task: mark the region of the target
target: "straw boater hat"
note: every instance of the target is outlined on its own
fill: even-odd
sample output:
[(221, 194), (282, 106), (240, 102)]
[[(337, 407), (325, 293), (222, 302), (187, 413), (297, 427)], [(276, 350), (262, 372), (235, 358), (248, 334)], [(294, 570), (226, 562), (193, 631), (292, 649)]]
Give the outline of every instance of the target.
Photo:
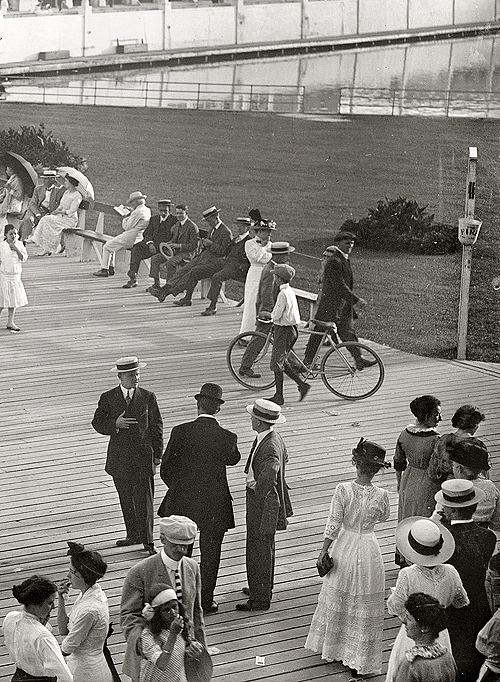
[(132, 371), (146, 367), (148, 363), (139, 362), (138, 358), (134, 356), (126, 357), (119, 358), (116, 362), (116, 366), (109, 371), (116, 372), (125, 372)]
[(263, 399), (256, 399), (253, 405), (247, 405), (246, 408), (247, 412), (251, 415), (262, 421), (272, 424), (278, 424), (283, 423), (287, 420), (282, 413), (281, 415), (281, 407), (275, 403), (271, 401)]
[(283, 254), (290, 253), (295, 251), (295, 247), (291, 246), (288, 242), (273, 242), (271, 245), (271, 254)]
[(433, 566), (444, 563), (452, 556), (455, 550), (455, 541), (450, 531), (439, 523), (427, 518), (415, 516), (401, 520), (396, 529), (396, 545), (399, 551), (409, 562), (422, 566)]
[(435, 498), (437, 502), (444, 506), (456, 508), (472, 506), (483, 500), (485, 496), (484, 492), (478, 488), (474, 487), (473, 482), (465, 479), (453, 479), (442, 482), (441, 486), (441, 490), (436, 493)]
[(194, 543), (198, 529), (196, 523), (186, 516), (176, 515), (172, 515), (167, 517), (161, 518), (160, 523), (160, 530), (170, 542), (177, 544), (190, 545)]
[(193, 397), (197, 400), (202, 397), (207, 398), (222, 405), (225, 402), (222, 398), (222, 389), (219, 385), (212, 383), (206, 383), (202, 385), (199, 393), (198, 393)]
[(127, 201), (129, 202), (140, 199), (146, 200), (147, 196), (143, 194), (139, 191), (135, 191), (130, 194)]
[(209, 217), (215, 216), (219, 214), (220, 213), (220, 209), (215, 206), (213, 206), (203, 211), (202, 216), (202, 220), (206, 220)]
[(251, 223), (251, 219), (247, 217), (242, 216), (238, 216), (235, 221), (236, 224), (240, 225), (244, 225), (248, 227), (250, 227)]
[(158, 203), (158, 207), (165, 206), (170, 206), (172, 203), (173, 202), (169, 199), (160, 199), (162, 200), (158, 200), (157, 205)]

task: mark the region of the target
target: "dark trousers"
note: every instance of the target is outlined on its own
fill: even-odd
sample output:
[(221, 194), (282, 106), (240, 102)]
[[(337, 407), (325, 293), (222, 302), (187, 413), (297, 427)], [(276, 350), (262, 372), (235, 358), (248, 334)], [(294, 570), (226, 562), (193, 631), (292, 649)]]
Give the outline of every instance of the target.
[[(354, 329), (354, 321), (351, 315), (340, 319), (337, 323), (337, 331), (338, 335), (343, 342), (357, 342), (358, 338)], [(305, 365), (311, 363), (320, 345), (322, 337), (320, 334), (311, 334), (308, 341), (305, 352), (304, 361)], [(314, 331), (322, 330), (315, 326)], [(355, 354), (361, 356), (360, 351)]]
[[(224, 537), (226, 531), (216, 527), (210, 528), (200, 527), (199, 532), (199, 543), (201, 559), (200, 561), (201, 583), (201, 599), (202, 607), (210, 606), (214, 598), (214, 593), (220, 564), (221, 548)], [(188, 556), (192, 556), (193, 548), (192, 544), (188, 552)]]
[(221, 268), (224, 262), (224, 259), (217, 259), (216, 261), (196, 266), (191, 269), (185, 291), (185, 296), (190, 299), (198, 282), (203, 279), (210, 278)]
[(258, 500), (253, 490), (246, 489), (246, 568), (251, 601), (267, 606), (272, 598), (275, 564), (275, 536), (261, 534), (260, 529), (262, 514), (262, 502)]
[(135, 541), (149, 544), (153, 543), (153, 513), (154, 477), (119, 477), (113, 476), (113, 480), (118, 493), (123, 516), (126, 528), (126, 532), (127, 536)]
[(149, 248), (149, 245), (146, 245), (143, 241), (133, 245), (131, 251), (129, 271), (127, 272), (128, 276), (131, 280), (135, 279), (140, 266), (141, 261), (151, 257), (152, 255)]
[(242, 268), (242, 264), (238, 261), (229, 259), (221, 270), (220, 269), (213, 274), (211, 278), (211, 285), (207, 297), (211, 301), (212, 307), (215, 307), (220, 293), (223, 282), (230, 280), (244, 281), (246, 276), (246, 270)]
[[(245, 350), (241, 363), (240, 369), (251, 369), (254, 363), (265, 344), (265, 339), (258, 337), (253, 337)], [(258, 320), (256, 326), (255, 331), (263, 333), (267, 335), (269, 333), (270, 323), (262, 322)]]

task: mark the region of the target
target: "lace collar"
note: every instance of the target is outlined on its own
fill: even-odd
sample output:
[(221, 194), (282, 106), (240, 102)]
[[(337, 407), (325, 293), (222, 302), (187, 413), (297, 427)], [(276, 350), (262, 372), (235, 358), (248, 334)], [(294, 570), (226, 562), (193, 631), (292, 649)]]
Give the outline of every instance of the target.
[(415, 646), (405, 652), (405, 655), (408, 661), (411, 663), (417, 658), (431, 659), (435, 659), (447, 653), (447, 648), (440, 644), (437, 642), (430, 646)]
[(406, 428), (407, 432), (413, 435), (422, 436), (427, 436), (438, 435), (437, 431), (433, 427), (423, 428), (418, 427), (414, 424), (409, 424)]

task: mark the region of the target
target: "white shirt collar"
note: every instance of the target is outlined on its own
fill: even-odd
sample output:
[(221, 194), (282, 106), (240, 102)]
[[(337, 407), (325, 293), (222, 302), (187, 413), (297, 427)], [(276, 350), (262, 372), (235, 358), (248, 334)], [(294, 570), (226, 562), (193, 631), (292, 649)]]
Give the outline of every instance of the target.
[(133, 397), (135, 392), (135, 388), (128, 389), (126, 388), (121, 384), (120, 383), (120, 387), (122, 391), (124, 398), (126, 398), (129, 391), (130, 391), (130, 398), (132, 398)]
[(214, 415), (204, 413), (200, 413), (197, 418), (199, 418), (201, 417), (214, 419), (217, 423), (219, 423), (217, 417)]
[(474, 521), (474, 519), (473, 518), (469, 519), (461, 520), (463, 519), (457, 519), (451, 520), (451, 525), (466, 524), (473, 523)]
[(248, 236), (249, 236), (249, 232), (247, 230), (244, 234), (240, 235), (238, 235), (235, 239), (235, 243), (238, 243), (244, 239)]
[(268, 429), (265, 431), (261, 432), (257, 434), (257, 444), (260, 444), (263, 439), (270, 433), (274, 430), (274, 426), (270, 425)]
[(280, 290), (284, 289), (285, 288), (290, 287), (290, 284), (285, 282), (286, 283), (281, 284), (279, 288), (280, 288)]
[(187, 220), (188, 220), (188, 216), (186, 216), (186, 217), (183, 221), (179, 221), (180, 225), (184, 225)]
[(166, 568), (172, 571), (179, 570), (182, 560), (176, 561), (167, 555), (163, 547), (160, 554), (160, 556), (162, 561)]
[(349, 255), (345, 253), (340, 249), (336, 246), (334, 244), (334, 248), (347, 260), (349, 259)]

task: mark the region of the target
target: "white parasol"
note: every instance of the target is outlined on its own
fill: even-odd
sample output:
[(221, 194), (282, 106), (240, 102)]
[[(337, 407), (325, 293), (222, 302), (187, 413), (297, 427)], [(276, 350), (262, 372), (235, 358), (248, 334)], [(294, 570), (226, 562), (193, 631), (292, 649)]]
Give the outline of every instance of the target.
[(74, 168), (70, 167), (59, 167), (57, 170), (60, 175), (64, 177), (69, 176), (73, 178), (79, 182), (77, 188), (82, 195), (84, 199), (94, 199), (94, 193), (93, 186), (85, 175), (81, 172)]

